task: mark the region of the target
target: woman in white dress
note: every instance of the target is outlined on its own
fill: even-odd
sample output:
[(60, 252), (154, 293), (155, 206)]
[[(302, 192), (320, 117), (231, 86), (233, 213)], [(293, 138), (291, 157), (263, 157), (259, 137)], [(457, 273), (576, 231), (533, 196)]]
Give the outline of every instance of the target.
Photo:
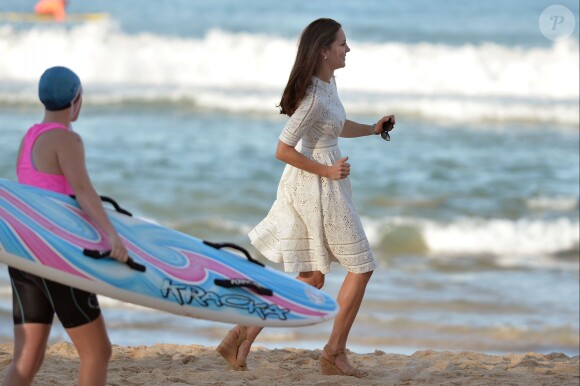
[[(331, 262), (338, 262), (348, 271), (337, 298), (340, 310), (334, 321), (333, 329), (320, 358), (322, 374), (364, 377), (367, 373), (352, 367), (345, 353), (348, 336), (362, 302), (367, 283), (377, 265), (352, 198), (348, 158), (341, 155), (338, 145), (338, 137), (360, 137), (380, 133), (385, 122), (391, 129), (395, 122), (394, 115), (384, 116), (375, 125), (361, 124), (346, 119), (345, 112), (337, 94), (334, 71), (345, 66), (346, 53), (350, 51), (340, 24), (332, 19), (318, 19), (305, 28), (301, 36), (295, 62), (279, 106), (282, 113), (290, 117), (280, 136), (276, 151), (276, 157), (287, 164), (280, 181), (276, 200), (266, 218), (249, 233), (252, 244), (268, 259), (283, 264), (286, 272), (300, 272), (296, 278), (320, 289), (324, 286), (325, 275), (329, 270)], [(216, 349), (235, 370), (247, 370), (246, 361), (251, 345), (261, 330), (257, 327), (235, 326)]]

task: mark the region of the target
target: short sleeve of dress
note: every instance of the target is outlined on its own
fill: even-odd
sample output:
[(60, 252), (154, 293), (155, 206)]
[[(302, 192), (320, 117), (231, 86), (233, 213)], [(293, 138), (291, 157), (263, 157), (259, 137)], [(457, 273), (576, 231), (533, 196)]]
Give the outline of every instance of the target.
[(319, 97), (315, 91), (306, 95), (299, 105), (297, 109), (287, 122), (279, 138), (279, 140), (292, 147), (296, 146), (297, 144), (307, 131), (322, 117), (323, 107)]

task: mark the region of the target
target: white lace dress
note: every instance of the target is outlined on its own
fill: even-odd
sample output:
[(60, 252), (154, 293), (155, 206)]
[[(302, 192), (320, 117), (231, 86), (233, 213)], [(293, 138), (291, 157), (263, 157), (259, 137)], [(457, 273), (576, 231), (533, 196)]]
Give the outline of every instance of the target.
[[(337, 261), (352, 273), (364, 273), (376, 269), (376, 263), (352, 198), (350, 179), (333, 180), (286, 165), (278, 187), (277, 197), (266, 218), (248, 234), (252, 243), (266, 258), (278, 263), (283, 262), (285, 271), (292, 272), (320, 271), (327, 274), (331, 262)], [(331, 165), (342, 157), (338, 145), (338, 138), (343, 128), (346, 118), (344, 109), (338, 97), (334, 77), (329, 84), (313, 76), (311, 85), (295, 113), (290, 117), (279, 138), (282, 142), (295, 147), (303, 155), (325, 165)]]

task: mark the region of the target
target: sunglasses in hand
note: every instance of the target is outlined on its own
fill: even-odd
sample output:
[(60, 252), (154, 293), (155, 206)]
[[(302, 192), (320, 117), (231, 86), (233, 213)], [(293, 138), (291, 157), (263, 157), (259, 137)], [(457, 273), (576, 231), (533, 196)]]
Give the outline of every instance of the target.
[(380, 134), (382, 138), (386, 141), (390, 141), (390, 136), (389, 131), (391, 131), (394, 127), (394, 125), (389, 121), (385, 122), (384, 122), (382, 126), (382, 130)]

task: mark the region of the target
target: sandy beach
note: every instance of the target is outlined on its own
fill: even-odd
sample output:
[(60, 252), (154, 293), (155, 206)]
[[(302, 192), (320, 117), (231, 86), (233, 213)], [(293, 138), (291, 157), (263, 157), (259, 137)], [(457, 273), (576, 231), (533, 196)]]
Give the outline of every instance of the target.
[[(250, 372), (236, 372), (228, 369), (224, 361), (215, 351), (215, 347), (158, 344), (150, 346), (115, 346), (112, 360), (110, 364), (108, 384), (113, 385), (221, 385), (225, 386), (244, 385), (457, 385), (465, 386), (472, 385), (490, 386), (495, 385), (557, 386), (578, 385), (580, 381), (580, 356), (571, 357), (558, 353), (545, 355), (535, 353), (496, 355), (468, 352), (419, 351), (411, 355), (391, 354), (380, 351), (362, 354), (349, 354), (351, 361), (368, 372), (369, 376), (364, 379), (335, 376), (324, 376), (320, 374), (318, 364), (319, 350), (285, 348), (269, 350), (258, 346), (253, 349), (249, 362)], [(67, 342), (59, 342), (50, 346), (43, 366), (36, 378), (34, 385), (75, 385), (78, 366), (78, 357), (73, 346)], [(1, 344), (0, 349), (0, 377), (4, 373), (11, 360), (12, 344)]]

